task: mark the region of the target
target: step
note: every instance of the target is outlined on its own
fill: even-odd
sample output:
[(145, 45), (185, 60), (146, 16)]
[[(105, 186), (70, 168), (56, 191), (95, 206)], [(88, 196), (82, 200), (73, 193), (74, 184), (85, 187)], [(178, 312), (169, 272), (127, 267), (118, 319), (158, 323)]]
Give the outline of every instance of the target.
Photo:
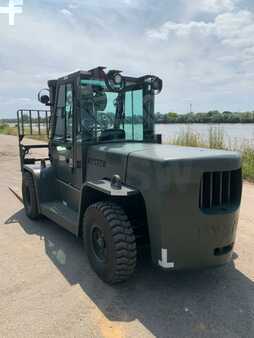
[(78, 234), (79, 222), (79, 214), (61, 201), (52, 201), (54, 202), (41, 203), (40, 208), (41, 214), (45, 216), (59, 225), (63, 227), (69, 231), (77, 235)]

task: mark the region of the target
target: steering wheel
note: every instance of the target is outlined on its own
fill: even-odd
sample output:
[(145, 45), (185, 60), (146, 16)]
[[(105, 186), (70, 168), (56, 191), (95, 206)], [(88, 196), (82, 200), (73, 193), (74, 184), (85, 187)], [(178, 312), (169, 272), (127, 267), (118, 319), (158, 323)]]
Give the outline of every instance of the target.
[(100, 116), (99, 123), (105, 127), (107, 129), (109, 125), (114, 125), (114, 119), (107, 113), (101, 113)]

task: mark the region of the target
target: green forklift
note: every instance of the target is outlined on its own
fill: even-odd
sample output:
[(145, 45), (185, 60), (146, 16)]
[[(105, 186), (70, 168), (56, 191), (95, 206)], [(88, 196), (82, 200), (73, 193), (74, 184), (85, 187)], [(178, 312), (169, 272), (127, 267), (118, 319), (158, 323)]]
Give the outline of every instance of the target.
[[(241, 157), (235, 152), (186, 147), (163, 144), (161, 135), (155, 135), (155, 97), (162, 91), (163, 83), (159, 77), (151, 75), (136, 77), (125, 76), (118, 70), (107, 71), (103, 66), (87, 71), (80, 71), (48, 82), (47, 92), (41, 91), (38, 96), (40, 102), (50, 108), (43, 110), (18, 110), (18, 127), (20, 158), (23, 181), (22, 186), (23, 200), (27, 216), (32, 219), (37, 219), (43, 216), (55, 222), (83, 240), (90, 264), (99, 277), (107, 283), (113, 284), (125, 281), (134, 274), (138, 253), (145, 249), (155, 265), (165, 270), (198, 269), (222, 265), (231, 261), (235, 242), (242, 190)], [(41, 136), (44, 132), (48, 137), (48, 143), (28, 144), (27, 137), (35, 134)], [(31, 157), (31, 151), (43, 149), (47, 150), (47, 156)]]

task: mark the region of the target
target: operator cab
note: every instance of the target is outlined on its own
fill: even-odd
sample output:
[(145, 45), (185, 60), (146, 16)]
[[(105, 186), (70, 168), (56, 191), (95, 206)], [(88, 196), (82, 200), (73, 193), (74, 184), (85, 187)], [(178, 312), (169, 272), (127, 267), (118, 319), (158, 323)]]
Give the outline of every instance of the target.
[(121, 71), (115, 70), (111, 70), (106, 73), (104, 67), (99, 67), (86, 72), (80, 71), (61, 78), (57, 80), (49, 81), (49, 87), (50, 95), (47, 99), (46, 95), (39, 96), (39, 101), (51, 107), (52, 123), (52, 134), (55, 140), (63, 138), (71, 140), (73, 136), (78, 135), (82, 136), (83, 141), (94, 144), (108, 142), (155, 142), (154, 125), (154, 97), (162, 91), (162, 80), (155, 76), (145, 76), (137, 78), (133, 77), (122, 76)]

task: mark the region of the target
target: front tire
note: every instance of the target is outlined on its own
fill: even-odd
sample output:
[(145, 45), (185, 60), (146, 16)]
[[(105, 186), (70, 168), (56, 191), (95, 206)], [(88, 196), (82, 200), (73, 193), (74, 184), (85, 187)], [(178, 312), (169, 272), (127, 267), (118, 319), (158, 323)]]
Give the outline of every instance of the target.
[(23, 203), (24, 203), (26, 214), (29, 218), (33, 219), (37, 219), (41, 216), (40, 215), (38, 211), (38, 207), (36, 193), (33, 178), (31, 174), (27, 172), (26, 171), (23, 175), (22, 186)]
[(92, 267), (99, 277), (105, 282), (110, 284), (114, 284), (126, 281), (133, 275), (136, 265), (136, 258), (137, 256), (135, 236), (131, 225), (123, 209), (115, 203), (107, 202), (99, 202), (92, 205), (86, 211), (83, 222), (83, 235), (89, 261)]

